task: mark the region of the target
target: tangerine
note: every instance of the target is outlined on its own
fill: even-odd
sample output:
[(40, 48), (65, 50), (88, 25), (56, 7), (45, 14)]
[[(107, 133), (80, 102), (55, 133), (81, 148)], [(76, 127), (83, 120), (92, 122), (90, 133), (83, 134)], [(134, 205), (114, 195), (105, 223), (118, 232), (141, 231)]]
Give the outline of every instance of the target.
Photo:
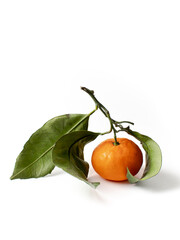
[(132, 141), (126, 138), (117, 138), (119, 145), (114, 145), (114, 139), (108, 139), (100, 143), (94, 150), (92, 156), (92, 165), (95, 171), (103, 178), (108, 180), (117, 181), (122, 181), (127, 180), (127, 168), (128, 168), (132, 175), (136, 175), (140, 169), (142, 165), (143, 161), (143, 156), (141, 151), (139, 147)]

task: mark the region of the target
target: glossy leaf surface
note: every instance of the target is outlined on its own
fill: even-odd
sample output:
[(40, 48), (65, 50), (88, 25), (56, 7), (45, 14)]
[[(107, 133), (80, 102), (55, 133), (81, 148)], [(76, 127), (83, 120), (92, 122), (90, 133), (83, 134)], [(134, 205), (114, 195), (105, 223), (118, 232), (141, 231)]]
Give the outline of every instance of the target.
[(22, 178), (22, 179), (29, 178), (36, 178), (44, 176), (48, 174), (53, 170), (55, 166), (52, 161), (52, 150), (55, 144), (58, 140), (60, 138), (64, 135), (68, 133), (73, 131), (86, 130), (88, 127), (88, 123), (89, 115), (79, 114), (67, 114), (65, 115), (59, 116), (52, 119), (47, 122), (39, 129), (34, 133), (26, 143), (22, 151), (17, 158), (13, 174), (12, 173), (11, 179)]
[(84, 160), (84, 146), (88, 143), (94, 140), (100, 134), (88, 131), (78, 131), (76, 132), (72, 132), (68, 134), (65, 135), (58, 140), (54, 148), (52, 153), (53, 163), (57, 166), (61, 168), (68, 173), (77, 178), (85, 182), (94, 188), (98, 186), (100, 184), (97, 182), (89, 182), (87, 178), (89, 169), (89, 164), (85, 161)]
[(134, 183), (139, 181), (148, 179), (156, 175), (157, 175), (161, 168), (162, 162), (162, 155), (161, 150), (158, 144), (153, 140), (149, 137), (141, 134), (137, 132), (127, 129), (126, 132), (131, 135), (135, 137), (136, 139), (140, 141), (146, 153), (146, 165), (144, 173), (141, 179), (139, 179), (135, 177), (130, 173), (129, 169), (127, 169), (127, 177), (130, 183)]

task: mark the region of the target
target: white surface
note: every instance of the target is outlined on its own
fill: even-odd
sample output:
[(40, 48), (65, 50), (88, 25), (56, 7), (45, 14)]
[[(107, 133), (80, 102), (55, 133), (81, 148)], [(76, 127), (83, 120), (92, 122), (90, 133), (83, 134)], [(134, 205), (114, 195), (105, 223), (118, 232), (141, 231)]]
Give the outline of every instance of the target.
[[(0, 96), (1, 108), (1, 167), (0, 181), (1, 185), (0, 211), (1, 227), (0, 235), (1, 239), (27, 239), (142, 239), (176, 239), (180, 238), (178, 217), (180, 213), (180, 187), (179, 130), (180, 117), (179, 112), (180, 48), (180, 5), (179, 1), (77, 1), (6, 1), (0, 2), (0, 66), (1, 92)], [(95, 190), (58, 169), (50, 176), (39, 179), (19, 180), (10, 181), (9, 178), (13, 170), (16, 157), (31, 134), (52, 117), (66, 113), (89, 113), (94, 107), (93, 101), (80, 89), (82, 85), (94, 90), (97, 97), (110, 111), (112, 116), (118, 120), (129, 120), (135, 123), (134, 129), (151, 137), (160, 144), (163, 154), (163, 166), (160, 175), (138, 185), (131, 185), (127, 183), (114, 183), (106, 181), (97, 176), (91, 167), (90, 179), (100, 181), (101, 185)], [(96, 131), (103, 131), (109, 129), (109, 124), (99, 112), (91, 118), (90, 129)], [(90, 162), (92, 149), (104, 138), (99, 138), (85, 148), (85, 159)]]

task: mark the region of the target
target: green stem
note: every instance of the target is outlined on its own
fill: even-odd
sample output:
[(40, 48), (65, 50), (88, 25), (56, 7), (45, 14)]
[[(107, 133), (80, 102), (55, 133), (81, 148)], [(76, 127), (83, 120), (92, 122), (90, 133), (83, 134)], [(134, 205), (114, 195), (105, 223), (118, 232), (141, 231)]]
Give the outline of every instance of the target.
[[(81, 89), (87, 93), (88, 93), (95, 103), (96, 107), (88, 116), (89, 116), (93, 113), (98, 109), (100, 109), (103, 114), (109, 119), (110, 125), (110, 130), (106, 132), (100, 134), (103, 135), (107, 134), (113, 131), (114, 135), (114, 145), (119, 145), (119, 141), (118, 143), (116, 134), (117, 133), (121, 131), (124, 131), (130, 127), (126, 128), (125, 128), (120, 124), (126, 123), (134, 125), (135, 124), (129, 121), (120, 121), (120, 122), (115, 120), (111, 118), (109, 111), (100, 103), (94, 95), (94, 91), (89, 89), (85, 87), (81, 87)], [(118, 130), (115, 128), (119, 128)]]
[(81, 87), (82, 90), (89, 94), (94, 101), (97, 109), (98, 107), (104, 115), (109, 119), (110, 125), (110, 131), (106, 132), (101, 135), (103, 135), (107, 133), (110, 133), (113, 129), (114, 137), (114, 141), (115, 139), (114, 145), (119, 145), (119, 142), (117, 141), (116, 130), (114, 126), (114, 121), (111, 117), (109, 112), (97, 99), (94, 95), (94, 91), (88, 89), (84, 87)]
[(134, 123), (129, 121), (119, 121), (121, 122), (113, 120), (113, 122), (119, 124), (126, 123), (134, 125)]
[(88, 114), (87, 117), (91, 116), (94, 112), (98, 110), (98, 107), (96, 105), (95, 109)]

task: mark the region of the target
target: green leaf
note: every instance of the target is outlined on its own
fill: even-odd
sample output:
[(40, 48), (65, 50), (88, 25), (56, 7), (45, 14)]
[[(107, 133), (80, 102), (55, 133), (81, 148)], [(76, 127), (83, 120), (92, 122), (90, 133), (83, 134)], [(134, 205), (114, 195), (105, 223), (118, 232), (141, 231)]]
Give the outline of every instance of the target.
[(57, 142), (54, 148), (53, 149), (52, 155), (53, 163), (57, 166), (61, 168), (68, 173), (77, 178), (85, 182), (91, 186), (91, 187), (95, 188), (100, 184), (97, 182), (89, 182), (87, 178), (89, 169), (89, 164), (85, 161), (84, 160), (84, 148), (86, 144), (96, 139), (99, 134), (100, 133), (96, 133), (88, 131), (78, 131), (76, 132), (72, 132), (61, 137)]
[(59, 138), (68, 133), (73, 131), (86, 130), (88, 126), (89, 115), (79, 114), (68, 114), (59, 116), (52, 119), (47, 122), (39, 129), (34, 133), (26, 143), (22, 151), (17, 158), (13, 174), (12, 173), (11, 179), (15, 179), (19, 178), (23, 179), (28, 178), (35, 178), (42, 177), (52, 172), (55, 166), (52, 161), (52, 150), (55, 144)]
[(127, 169), (127, 177), (129, 182), (131, 183), (135, 183), (141, 180), (142, 181), (150, 178), (158, 174), (161, 168), (162, 162), (162, 155), (161, 150), (158, 144), (153, 140), (149, 137), (141, 134), (137, 132), (133, 131), (128, 128), (127, 127), (125, 131), (129, 134), (133, 136), (138, 140), (140, 141), (146, 153), (146, 165), (144, 173), (141, 179), (139, 179), (135, 177), (130, 173), (129, 169)]

